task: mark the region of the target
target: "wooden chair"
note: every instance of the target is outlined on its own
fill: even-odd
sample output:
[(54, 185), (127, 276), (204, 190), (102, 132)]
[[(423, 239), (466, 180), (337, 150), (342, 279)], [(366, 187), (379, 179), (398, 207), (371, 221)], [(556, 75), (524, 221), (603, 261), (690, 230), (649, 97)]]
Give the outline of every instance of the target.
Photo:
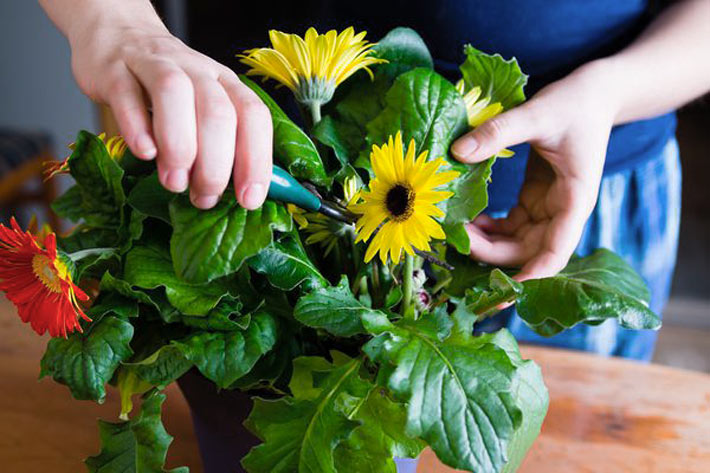
[[(45, 207), (48, 220), (53, 229), (60, 231), (60, 221), (51, 208), (50, 204), (56, 196), (56, 188), (54, 180), (45, 180), (43, 174), (46, 161), (55, 159), (52, 150), (52, 140), (48, 134), (7, 129), (0, 129), (0, 207), (14, 214), (21, 206), (33, 203), (38, 203)], [(33, 180), (37, 183), (34, 189), (27, 189), (27, 184)]]

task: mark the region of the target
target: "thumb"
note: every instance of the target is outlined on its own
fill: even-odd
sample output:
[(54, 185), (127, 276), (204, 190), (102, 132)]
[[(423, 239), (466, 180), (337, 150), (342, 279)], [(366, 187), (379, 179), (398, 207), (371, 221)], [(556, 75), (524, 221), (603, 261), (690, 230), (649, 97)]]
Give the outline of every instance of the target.
[(537, 131), (536, 121), (532, 115), (531, 107), (526, 103), (491, 119), (461, 137), (452, 144), (451, 151), (456, 159), (465, 163), (472, 163), (484, 161), (505, 148), (534, 139)]

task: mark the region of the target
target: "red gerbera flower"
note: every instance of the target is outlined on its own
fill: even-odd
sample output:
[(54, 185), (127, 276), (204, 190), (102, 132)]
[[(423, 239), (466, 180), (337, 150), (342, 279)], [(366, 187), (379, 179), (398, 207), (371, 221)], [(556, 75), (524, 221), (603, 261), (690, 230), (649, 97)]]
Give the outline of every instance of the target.
[(6, 292), (7, 298), (17, 306), (19, 316), (25, 322), (29, 322), (34, 330), (41, 335), (48, 331), (52, 337), (66, 336), (76, 330), (82, 331), (78, 317), (91, 321), (79, 306), (78, 300), (88, 300), (88, 296), (73, 282), (67, 267), (57, 256), (56, 237), (53, 232), (46, 235), (43, 243), (29, 232), (23, 232), (13, 217), (10, 228), (0, 224), (0, 290)]

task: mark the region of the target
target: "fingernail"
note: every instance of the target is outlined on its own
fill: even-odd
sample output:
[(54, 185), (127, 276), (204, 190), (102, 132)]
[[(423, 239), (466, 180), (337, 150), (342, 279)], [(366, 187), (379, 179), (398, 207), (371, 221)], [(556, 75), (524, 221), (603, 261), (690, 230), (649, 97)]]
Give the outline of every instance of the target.
[(192, 201), (195, 206), (201, 209), (208, 209), (214, 207), (217, 203), (219, 199), (219, 195), (202, 195), (198, 196), (192, 197)]
[(188, 187), (188, 174), (186, 170), (182, 169), (175, 169), (173, 170), (164, 171), (160, 173), (161, 181), (164, 187), (174, 192), (182, 192)]
[(261, 183), (255, 183), (250, 185), (242, 191), (242, 195), (240, 201), (245, 208), (250, 209), (255, 209), (261, 205), (265, 199), (266, 195), (266, 189)]
[(475, 139), (471, 137), (467, 137), (459, 140), (454, 143), (451, 149), (453, 153), (456, 157), (461, 159), (465, 159), (478, 149), (478, 143)]
[(148, 160), (156, 158), (157, 153), (157, 149), (151, 137), (145, 133), (141, 133), (136, 139), (136, 145), (137, 157)]

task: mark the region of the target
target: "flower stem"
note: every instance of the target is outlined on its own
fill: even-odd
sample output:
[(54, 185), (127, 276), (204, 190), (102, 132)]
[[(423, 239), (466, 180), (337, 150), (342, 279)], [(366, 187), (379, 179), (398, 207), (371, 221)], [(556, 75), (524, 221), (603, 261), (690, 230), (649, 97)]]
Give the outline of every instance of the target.
[(89, 256), (98, 255), (108, 254), (116, 252), (116, 248), (110, 247), (104, 247), (100, 248), (93, 248), (82, 250), (77, 251), (73, 253), (67, 255), (71, 260), (75, 262)]
[(311, 101), (309, 105), (310, 112), (312, 121), (312, 127), (315, 127), (321, 120), (321, 104), (315, 101)]
[(411, 306), (413, 295), (413, 280), (414, 258), (412, 255), (406, 254), (402, 276), (402, 284), (403, 282), (402, 291), (403, 291), (402, 308), (401, 314), (405, 317), (413, 317), (414, 312), (411, 310)]

